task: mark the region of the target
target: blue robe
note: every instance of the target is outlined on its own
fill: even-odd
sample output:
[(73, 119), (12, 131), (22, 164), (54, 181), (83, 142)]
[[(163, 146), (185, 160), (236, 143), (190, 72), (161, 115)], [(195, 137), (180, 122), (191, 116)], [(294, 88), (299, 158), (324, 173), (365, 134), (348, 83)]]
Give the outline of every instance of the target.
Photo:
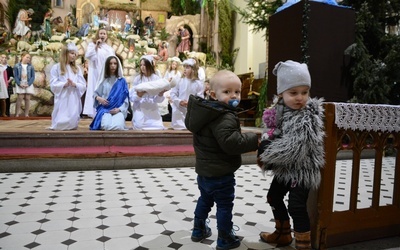
[(125, 103), (124, 102), (129, 95), (129, 92), (127, 84), (125, 79), (123, 78), (119, 78), (114, 84), (107, 99), (109, 103), (110, 104), (106, 106), (100, 105), (98, 105), (96, 109), (97, 113), (92, 122), (90, 125), (90, 130), (100, 130), (101, 128), (101, 122), (102, 118), (105, 113), (109, 113), (111, 109), (118, 108)]

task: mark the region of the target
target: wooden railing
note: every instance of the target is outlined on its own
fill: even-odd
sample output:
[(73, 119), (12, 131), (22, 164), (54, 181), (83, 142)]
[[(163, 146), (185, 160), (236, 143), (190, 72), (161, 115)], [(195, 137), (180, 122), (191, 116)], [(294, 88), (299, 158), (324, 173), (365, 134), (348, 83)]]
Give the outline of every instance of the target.
[[(312, 230), (312, 244), (315, 249), (320, 249), (357, 242), (392, 236), (400, 235), (400, 132), (366, 131), (346, 129), (339, 128), (335, 123), (335, 104), (325, 103), (325, 126), (326, 133), (325, 146), (325, 154), (326, 164), (322, 172), (322, 180), (319, 190), (311, 192), (308, 205)], [(337, 164), (339, 155), (344, 153), (348, 153), (348, 161), (351, 161), (351, 167), (347, 173), (352, 176), (343, 176), (351, 183), (342, 191), (347, 193), (344, 197), (348, 202), (348, 207), (335, 208), (335, 192), (338, 192), (338, 168)], [(372, 173), (370, 179), (369, 189), (364, 195), (368, 196), (367, 200), (371, 203), (360, 205), (361, 193), (360, 186), (365, 184), (361, 178), (365, 176), (361, 171), (360, 163), (369, 157), (374, 164), (369, 169)], [(386, 152), (390, 153), (389, 157), (393, 163), (388, 171), (392, 171), (392, 177), (388, 184), (392, 186), (390, 197), (385, 197), (386, 201), (382, 202), (382, 181), (383, 159), (387, 159)]]

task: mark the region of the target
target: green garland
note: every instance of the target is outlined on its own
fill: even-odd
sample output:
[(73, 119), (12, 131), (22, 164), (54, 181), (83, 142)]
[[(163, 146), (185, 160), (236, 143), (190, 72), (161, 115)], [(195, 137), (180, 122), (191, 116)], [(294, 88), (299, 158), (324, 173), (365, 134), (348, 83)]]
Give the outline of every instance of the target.
[(263, 125), (262, 120), (263, 113), (267, 103), (267, 92), (268, 80), (269, 79), (265, 78), (260, 89), (260, 93), (257, 105), (256, 116), (255, 126), (257, 127), (261, 127)]
[(233, 35), (232, 14), (233, 14), (229, 0), (220, 0), (218, 5), (219, 15), (219, 37), (221, 44), (221, 63), (223, 67), (228, 68), (232, 67), (233, 59), (232, 49), (233, 45)]
[(309, 57), (308, 51), (309, 47), (308, 38), (308, 25), (310, 10), (310, 5), (309, 0), (304, 0), (303, 10), (302, 17), (302, 37), (301, 46), (302, 58), (302, 62), (307, 64), (308, 66), (310, 55)]

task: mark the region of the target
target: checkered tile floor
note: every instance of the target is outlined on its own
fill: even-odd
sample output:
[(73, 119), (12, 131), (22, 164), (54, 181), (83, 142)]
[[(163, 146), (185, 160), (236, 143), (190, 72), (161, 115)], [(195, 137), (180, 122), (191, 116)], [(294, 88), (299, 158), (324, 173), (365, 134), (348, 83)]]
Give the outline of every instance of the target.
[[(195, 203), (199, 193), (196, 184), (196, 175), (193, 168), (167, 168), (165, 169), (146, 169), (101, 171), (0, 173), (0, 249), (14, 250), (23, 249), (47, 250), (104, 249), (111, 250), (144, 249), (179, 249), (184, 250), (215, 249), (217, 233), (214, 207), (210, 215), (210, 225), (214, 235), (201, 243), (195, 243), (190, 240)], [(271, 210), (265, 198), (272, 176), (262, 176), (257, 165), (241, 166), (236, 175), (237, 184), (233, 222), (240, 229), (235, 233), (242, 238), (242, 245), (237, 249), (273, 249), (274, 246), (260, 242), (258, 235), (260, 231), (273, 231), (274, 224)], [(394, 158), (384, 163), (389, 168), (384, 170), (388, 175), (384, 178), (388, 185), (393, 180), (390, 176), (390, 168), (394, 168)], [(337, 161), (341, 168), (337, 171), (345, 171), (348, 161)], [(346, 206), (345, 202), (336, 202), (334, 207)], [(292, 245), (284, 249), (294, 249)], [(345, 183), (348, 179), (339, 181)]]
[[(352, 167), (349, 161), (345, 160), (341, 160), (336, 162), (336, 170), (334, 204), (334, 211), (344, 211), (349, 209), (349, 200), (351, 188), (350, 184), (352, 176)], [(359, 185), (357, 207), (358, 209), (367, 208), (372, 205), (372, 200), (374, 165), (374, 159), (365, 159), (360, 162), (360, 176), (358, 186)], [(385, 157), (382, 165), (380, 198), (380, 206), (382, 206), (393, 203), (392, 196), (393, 196), (395, 158), (391, 157)]]

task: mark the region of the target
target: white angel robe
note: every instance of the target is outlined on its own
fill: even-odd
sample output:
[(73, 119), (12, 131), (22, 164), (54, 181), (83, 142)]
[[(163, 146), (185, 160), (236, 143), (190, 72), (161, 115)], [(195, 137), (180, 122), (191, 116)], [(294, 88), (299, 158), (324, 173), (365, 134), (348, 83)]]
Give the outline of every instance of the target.
[(91, 42), (88, 46), (86, 50), (85, 56), (89, 61), (88, 74), (87, 87), (85, 101), (83, 109), (83, 114), (87, 115), (92, 118), (95, 116), (96, 110), (94, 106), (94, 100), (93, 95), (96, 87), (99, 83), (100, 78), (100, 74), (107, 58), (112, 55), (116, 55), (114, 49), (106, 43), (104, 41), (101, 45), (96, 52), (96, 47), (95, 43)]
[[(54, 94), (54, 108), (52, 114), (52, 123), (50, 129), (57, 130), (70, 130), (77, 129), (80, 118), (82, 107), (81, 98), (84, 93), (86, 89), (86, 82), (83, 76), (82, 70), (78, 66), (78, 72), (75, 74), (69, 65), (66, 66), (66, 71), (64, 75), (61, 75), (60, 66), (59, 62), (51, 68), (50, 75), (51, 77), (50, 82), (50, 86), (51, 90)], [(68, 78), (72, 80), (76, 85), (76, 87), (69, 86), (64, 88)]]
[[(173, 88), (179, 80), (175, 81), (172, 81), (172, 79), (180, 79), (181, 77), (181, 75), (180, 71), (175, 71), (166, 71), (164, 76), (163, 78), (170, 82), (170, 87)], [(169, 101), (170, 103), (170, 94), (171, 90), (169, 90), (165, 92), (164, 95), (165, 98), (163, 102), (158, 104), (158, 105), (161, 115), (165, 115), (169, 113), (168, 106)]]
[(138, 96), (135, 87), (136, 86), (144, 82), (156, 81), (161, 78), (157, 75), (153, 74), (148, 77), (139, 75), (135, 77), (131, 88), (129, 92), (129, 96), (132, 103), (133, 118), (132, 119), (133, 129), (138, 130), (164, 130), (165, 128), (163, 124), (161, 115), (158, 108), (158, 103), (161, 103), (165, 98), (164, 96), (154, 95), (150, 95), (146, 93), (141, 97)]
[(204, 68), (203, 67), (199, 67), (198, 72), (198, 77), (200, 80), (201, 82), (202, 80), (203, 84), (206, 79), (206, 73)]
[(195, 95), (204, 98), (204, 83), (200, 80), (193, 80), (183, 77), (179, 81), (176, 86), (172, 88), (170, 93), (172, 104), (171, 103), (172, 111), (171, 127), (176, 130), (181, 130), (186, 129), (185, 122), (185, 118), (187, 111), (187, 107), (180, 106), (180, 102), (183, 100), (188, 101), (190, 94)]

